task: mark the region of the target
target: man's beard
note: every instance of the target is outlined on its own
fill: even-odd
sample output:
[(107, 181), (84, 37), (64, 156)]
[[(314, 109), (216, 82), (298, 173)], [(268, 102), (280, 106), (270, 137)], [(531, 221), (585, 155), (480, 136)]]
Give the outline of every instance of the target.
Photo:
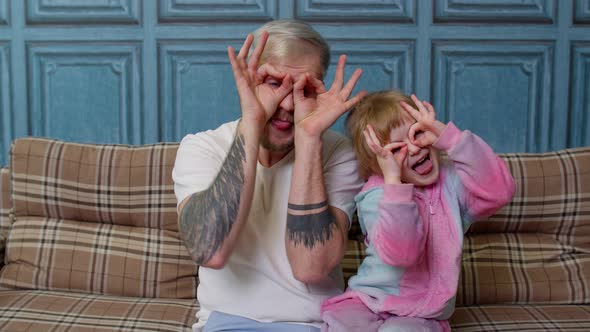
[(270, 141), (269, 136), (267, 135), (263, 135), (261, 144), (263, 148), (264, 148), (272, 152), (289, 152), (294, 146), (294, 138), (292, 138), (288, 141), (286, 143), (280, 144), (276, 144)]

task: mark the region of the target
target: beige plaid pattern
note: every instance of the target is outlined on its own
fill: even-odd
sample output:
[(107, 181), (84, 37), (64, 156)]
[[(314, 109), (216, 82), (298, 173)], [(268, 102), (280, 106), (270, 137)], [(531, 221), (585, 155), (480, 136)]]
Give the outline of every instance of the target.
[(79, 144), (34, 138), (16, 139), (11, 148), (11, 162), (13, 193), (13, 200), (16, 216), (34, 216), (172, 230), (177, 232), (176, 200), (171, 176), (178, 145), (165, 143), (136, 147), (120, 145), (101, 145)]
[(498, 331), (578, 331), (582, 332), (589, 331), (590, 323), (590, 309), (588, 305), (489, 305), (485, 306), (458, 307), (450, 321), (453, 332)]
[(0, 236), (7, 236), (11, 223), (11, 212), (12, 206), (10, 198), (10, 174), (8, 168), (0, 168)]
[(0, 168), (0, 267), (4, 266), (5, 247), (8, 234), (12, 220), (12, 207), (10, 199), (10, 174), (8, 168)]
[(174, 191), (171, 176), (177, 145), (160, 144), (138, 147), (114, 145), (93, 145), (68, 143), (44, 139), (24, 138), (15, 140), (11, 150), (13, 199), (15, 210), (15, 221), (12, 227), (6, 251), (6, 266), (0, 271), (0, 286), (50, 290), (69, 290), (92, 293), (136, 297), (181, 298), (195, 298), (198, 281), (197, 272), (198, 268), (179, 239), (177, 228)]
[(192, 324), (196, 321), (195, 313), (198, 309), (198, 305), (195, 299), (190, 300), (117, 297), (66, 292), (59, 292), (32, 290), (2, 290), (0, 294), (0, 331), (64, 331), (87, 332), (128, 331), (161, 331), (176, 332), (181, 331), (190, 332)]

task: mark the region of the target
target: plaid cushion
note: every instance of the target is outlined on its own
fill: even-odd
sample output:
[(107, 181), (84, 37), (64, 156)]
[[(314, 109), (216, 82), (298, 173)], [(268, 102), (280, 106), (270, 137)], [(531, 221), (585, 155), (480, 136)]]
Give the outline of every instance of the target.
[(198, 309), (197, 300), (174, 300), (133, 298), (60, 292), (11, 290), (13, 291), (0, 291), (0, 331), (7, 331), (114, 331), (191, 331), (191, 325), (196, 321), (195, 314)]
[(453, 332), (490, 331), (590, 331), (590, 305), (489, 305), (486, 306), (458, 307), (450, 320)]
[(561, 243), (583, 248), (590, 249), (590, 244), (586, 236), (590, 236), (590, 147), (568, 149), (547, 153), (533, 154), (529, 153), (507, 154), (502, 155), (515, 180), (516, 191), (512, 201), (488, 220), (474, 223), (468, 233), (537, 233), (554, 234), (557, 240)]
[(177, 145), (163, 144), (136, 147), (113, 145), (94, 145), (69, 143), (37, 138), (21, 138), (14, 142), (11, 151), (12, 182), (15, 219), (10, 233), (6, 251), (6, 265), (0, 272), (0, 286), (50, 290), (66, 290), (122, 296), (173, 298), (195, 298), (198, 281), (197, 272), (198, 268), (179, 239), (177, 228), (176, 202), (171, 176)]
[(10, 174), (8, 168), (0, 168), (0, 236), (6, 236), (10, 227), (11, 221), (11, 210), (12, 206), (10, 198)]
[(577, 251), (574, 246), (560, 243), (553, 234), (534, 233), (502, 234), (490, 233), (486, 234), (472, 234), (466, 237), (463, 256), (462, 271), (457, 298), (458, 305), (513, 303), (553, 303), (576, 304), (590, 303), (590, 253)]
[(14, 287), (31, 289), (68, 290), (123, 296), (176, 298), (196, 298), (197, 274), (197, 265), (192, 262), (183, 244), (179, 241), (177, 233), (165, 230), (34, 217), (19, 217), (13, 225), (6, 250), (6, 264), (0, 272), (0, 285), (4, 287)]
[(5, 246), (7, 238), (11, 223), (12, 211), (12, 207), (10, 197), (10, 177), (8, 168), (0, 168), (0, 267), (4, 265)]
[(178, 144), (159, 144), (140, 146), (78, 144), (38, 138), (21, 138), (14, 141), (11, 150), (11, 161), (13, 196), (16, 217), (23, 216), (34, 216), (164, 229), (177, 231), (176, 200), (173, 189), (172, 173)]

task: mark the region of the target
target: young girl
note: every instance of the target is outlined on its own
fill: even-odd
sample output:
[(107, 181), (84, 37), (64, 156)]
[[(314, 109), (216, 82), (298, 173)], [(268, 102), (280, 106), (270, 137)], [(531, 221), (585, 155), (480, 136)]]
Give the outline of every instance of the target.
[[(374, 93), (364, 98), (348, 116), (347, 124), (360, 165), (361, 174), (367, 181), (360, 193), (355, 197), (360, 225), (366, 237), (366, 255), (355, 276), (350, 278), (347, 291), (341, 295), (327, 300), (322, 304), (323, 331), (450, 331), (448, 320), (453, 311), (461, 264), (463, 234), (472, 222), (489, 216), (511, 200), (514, 190), (513, 178), (503, 162), (483, 140), (469, 131), (460, 131), (451, 121), (446, 125), (436, 119), (434, 108), (429, 103), (420, 101), (413, 94), (410, 98), (396, 91)], [(440, 162), (438, 150), (447, 153), (448, 162)]]

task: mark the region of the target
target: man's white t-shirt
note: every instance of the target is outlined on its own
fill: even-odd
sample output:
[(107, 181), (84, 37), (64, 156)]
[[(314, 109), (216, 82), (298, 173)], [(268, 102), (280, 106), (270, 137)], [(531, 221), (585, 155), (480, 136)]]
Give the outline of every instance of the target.
[[(197, 314), (198, 322), (193, 328), (196, 332), (203, 326), (212, 310), (249, 318), (262, 322), (287, 322), (313, 324), (318, 327), (320, 323), (320, 304), (325, 298), (342, 293), (343, 281), (340, 269), (334, 270), (329, 281), (313, 285), (302, 283), (293, 277), (285, 246), (285, 232), (288, 201), (294, 156), (293, 150), (288, 155), (270, 168), (257, 165), (254, 197), (248, 219), (224, 268), (217, 270), (203, 267), (199, 268), (199, 284), (197, 293), (200, 309)], [(178, 150), (173, 175), (176, 196), (179, 203), (191, 194), (207, 189), (218, 173), (234, 139), (238, 121), (222, 124), (218, 129), (185, 136)], [(341, 135), (328, 130), (323, 137), (323, 159), (324, 179), (330, 205), (339, 208), (347, 214), (350, 221), (354, 208), (354, 197), (363, 185), (357, 170), (358, 166), (349, 140)]]

